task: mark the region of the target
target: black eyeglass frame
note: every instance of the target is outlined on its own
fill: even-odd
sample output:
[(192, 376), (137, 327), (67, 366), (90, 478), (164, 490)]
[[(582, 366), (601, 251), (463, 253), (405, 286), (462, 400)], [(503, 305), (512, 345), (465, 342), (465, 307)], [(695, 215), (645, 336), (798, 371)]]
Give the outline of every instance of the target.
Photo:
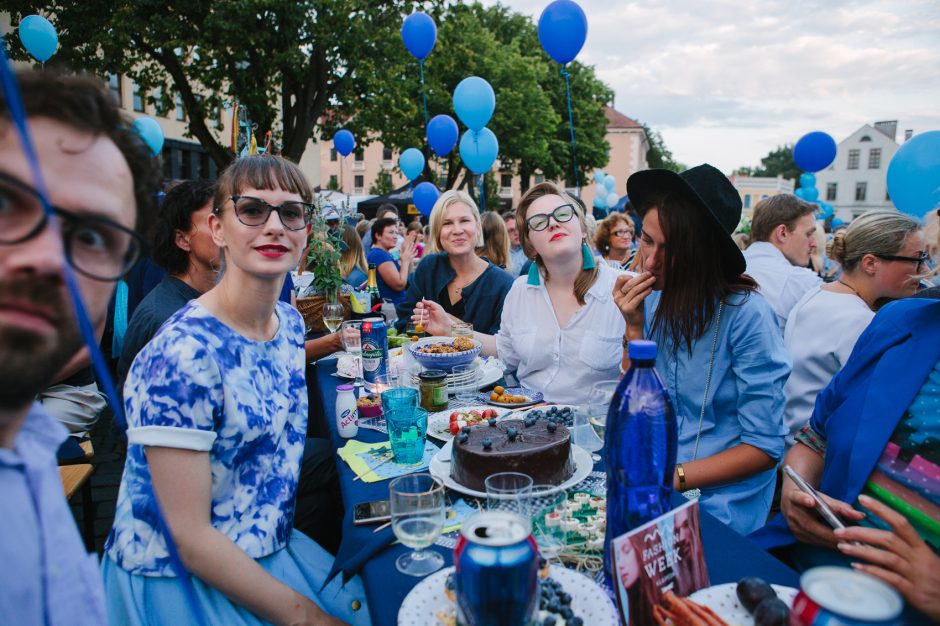
[[(74, 270), (89, 278), (104, 282), (112, 282), (121, 279), (145, 253), (149, 248), (145, 239), (136, 231), (105, 217), (81, 215), (46, 202), (37, 190), (16, 178), (0, 171), (0, 180), (35, 198), (40, 207), (48, 206), (52, 213), (62, 220), (61, 229), (65, 258)], [(101, 224), (122, 232), (129, 237), (128, 249), (124, 252), (121, 270), (117, 275), (107, 277), (94, 274), (76, 264), (72, 256), (70, 235), (77, 225)], [(44, 207), (41, 218), (37, 224), (23, 236), (11, 241), (3, 240), (0, 233), (0, 245), (9, 246), (22, 244), (38, 236), (48, 224), (49, 217)]]
[[(260, 227), (267, 223), (272, 212), (276, 212), (283, 226), (287, 229), (293, 231), (299, 231), (311, 225), (313, 213), (316, 207), (313, 203), (309, 203), (301, 201), (289, 201), (277, 206), (272, 205), (262, 199), (253, 196), (241, 195), (233, 195), (228, 197), (232, 202), (235, 215), (239, 222), (249, 227)], [(248, 199), (261, 203), (267, 210), (263, 220), (257, 224), (250, 224), (244, 221), (240, 215), (237, 207), (239, 199)], [(298, 228), (292, 228), (285, 223), (282, 212), (283, 208), (285, 204), (298, 204), (304, 207), (304, 224)], [(217, 215), (221, 213), (221, 207), (215, 207), (214, 211)]]
[(914, 263), (916, 264), (916, 270), (919, 270), (929, 259), (929, 254), (925, 251), (918, 256), (914, 257), (895, 255), (891, 255), (875, 254), (876, 257), (884, 260), (893, 261), (898, 261)]
[[(576, 213), (576, 209), (574, 205), (570, 203), (566, 203), (558, 206), (549, 213), (535, 215), (526, 218), (526, 224), (529, 230), (539, 232), (549, 227), (551, 218), (554, 218), (557, 223), (566, 223), (572, 220)], [(570, 216), (566, 219), (559, 219), (557, 212), (567, 207), (571, 212)], [(539, 218), (545, 218), (546, 220), (544, 226), (537, 228), (532, 224), (532, 221)]]

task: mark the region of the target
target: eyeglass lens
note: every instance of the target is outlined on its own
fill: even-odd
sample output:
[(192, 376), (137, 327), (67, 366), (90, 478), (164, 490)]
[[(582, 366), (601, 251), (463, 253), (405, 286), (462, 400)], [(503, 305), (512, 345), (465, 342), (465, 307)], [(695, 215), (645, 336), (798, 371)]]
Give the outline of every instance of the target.
[(285, 227), (292, 230), (300, 230), (308, 224), (310, 212), (306, 204), (299, 202), (286, 202), (276, 207), (271, 205), (263, 200), (246, 196), (234, 196), (236, 217), (244, 224), (250, 226), (259, 226), (265, 224), (268, 220), (272, 211), (276, 211)]
[(527, 220), (530, 229), (536, 231), (541, 231), (548, 227), (550, 217), (554, 217), (557, 222), (562, 223), (570, 221), (574, 214), (573, 208), (569, 203), (555, 208), (551, 213), (534, 215)]

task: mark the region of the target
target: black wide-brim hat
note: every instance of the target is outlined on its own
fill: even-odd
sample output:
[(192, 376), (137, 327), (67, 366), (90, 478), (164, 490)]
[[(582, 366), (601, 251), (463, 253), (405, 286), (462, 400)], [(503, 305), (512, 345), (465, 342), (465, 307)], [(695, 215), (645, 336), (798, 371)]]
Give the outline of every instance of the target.
[(742, 212), (742, 202), (739, 194), (728, 178), (716, 168), (708, 164), (703, 164), (679, 173), (664, 169), (650, 169), (634, 173), (627, 181), (627, 192), (631, 202), (637, 209), (641, 217), (650, 207), (650, 199), (677, 192), (683, 194), (710, 217), (710, 222), (723, 235), (717, 238), (720, 243), (717, 251), (721, 256), (726, 275), (735, 277), (745, 272), (746, 262), (742, 253), (731, 236), (739, 224)]

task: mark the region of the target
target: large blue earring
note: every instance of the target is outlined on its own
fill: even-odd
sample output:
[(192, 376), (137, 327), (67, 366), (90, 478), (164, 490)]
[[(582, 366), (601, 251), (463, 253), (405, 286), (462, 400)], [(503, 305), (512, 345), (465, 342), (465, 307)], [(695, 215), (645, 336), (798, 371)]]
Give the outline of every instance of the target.
[(541, 284), (539, 268), (537, 263), (533, 261), (530, 266), (528, 271), (527, 280), (527, 284), (530, 285), (537, 286)]
[(588, 246), (586, 242), (583, 242), (582, 247), (582, 254), (583, 258), (582, 269), (585, 270), (591, 270), (596, 268), (596, 262), (593, 254), (590, 247)]

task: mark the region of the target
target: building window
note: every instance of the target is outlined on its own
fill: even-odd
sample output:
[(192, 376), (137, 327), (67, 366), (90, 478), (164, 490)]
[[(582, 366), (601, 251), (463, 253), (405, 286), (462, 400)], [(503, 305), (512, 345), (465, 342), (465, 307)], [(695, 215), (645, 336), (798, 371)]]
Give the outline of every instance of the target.
[(512, 174), (500, 174), (500, 187), (506, 189), (511, 188), (512, 184)]
[(138, 84), (134, 81), (132, 91), (132, 100), (133, 110), (137, 112), (145, 112), (145, 98), (146, 94), (142, 90)]
[(860, 142), (870, 142), (871, 140), (870, 136), (866, 135), (860, 138)]
[(330, 179), (328, 184), (328, 188), (331, 189), (338, 189), (339, 187), (338, 180), (338, 176), (336, 175), (330, 175)]
[(857, 182), (855, 192), (855, 201), (865, 201), (867, 193), (867, 182)]
[(391, 148), (385, 147), (383, 147), (382, 158), (383, 161), (391, 161), (393, 157), (393, 153)]
[(122, 95), (121, 78), (119, 74), (112, 73), (108, 75), (108, 88), (118, 106), (122, 106)]
[(336, 149), (331, 147), (330, 152), (330, 161), (335, 163), (338, 159), (338, 154)]
[(826, 201), (835, 201), (837, 194), (837, 183), (827, 183), (826, 190)]
[(535, 184), (539, 184), (545, 181), (544, 175), (542, 174), (536, 174), (534, 178)]
[(880, 148), (871, 148), (869, 152), (868, 169), (880, 169), (881, 159), (881, 152), (882, 152)]
[(848, 157), (848, 162), (847, 169), (859, 169), (860, 149), (853, 149), (849, 150)]
[(355, 175), (354, 178), (354, 194), (362, 194), (364, 189), (364, 175)]
[(745, 194), (743, 202), (743, 208), (747, 209), (751, 207), (751, 195), (749, 194)]
[(186, 121), (186, 114), (181, 94), (177, 93), (175, 99), (175, 108), (176, 112), (175, 119), (178, 121)]
[(361, 147), (354, 152), (354, 161), (359, 162), (365, 161), (364, 160), (364, 151)]

